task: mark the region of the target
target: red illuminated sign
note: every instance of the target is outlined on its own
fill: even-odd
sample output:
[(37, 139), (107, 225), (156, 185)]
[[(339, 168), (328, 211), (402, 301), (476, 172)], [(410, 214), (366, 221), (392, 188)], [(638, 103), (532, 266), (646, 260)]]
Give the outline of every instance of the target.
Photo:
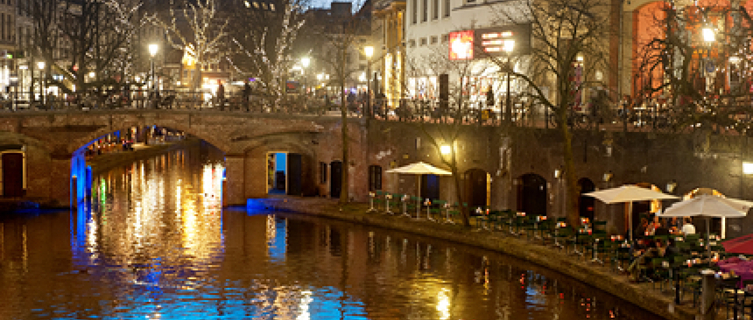
[(468, 30), (464, 31), (451, 32), (449, 35), (449, 60), (470, 60), (474, 58), (474, 30)]

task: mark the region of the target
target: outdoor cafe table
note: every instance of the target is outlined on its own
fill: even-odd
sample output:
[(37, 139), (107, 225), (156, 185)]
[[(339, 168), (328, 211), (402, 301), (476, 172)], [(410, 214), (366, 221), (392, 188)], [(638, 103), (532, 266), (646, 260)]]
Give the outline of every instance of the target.
[(735, 257), (728, 259), (720, 261), (717, 264), (720, 270), (724, 272), (732, 272), (739, 277), (738, 287), (742, 287), (742, 282), (748, 280), (753, 280), (753, 261), (749, 261), (741, 260)]

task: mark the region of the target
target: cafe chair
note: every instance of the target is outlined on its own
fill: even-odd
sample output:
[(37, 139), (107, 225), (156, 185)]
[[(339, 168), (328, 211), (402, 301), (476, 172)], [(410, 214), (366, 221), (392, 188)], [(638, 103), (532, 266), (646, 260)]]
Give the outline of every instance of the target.
[(434, 200), (431, 207), (429, 210), (430, 216), (430, 217), (433, 216), (437, 217), (431, 221), (440, 222), (444, 219), (448, 218), (447, 214), (443, 214), (443, 212), (446, 213), (448, 209), (446, 205), (448, 201), (440, 200)]
[(670, 276), (670, 259), (661, 257), (651, 258), (651, 277), (653, 280), (654, 289), (656, 289), (656, 284), (659, 284), (660, 291), (664, 292), (664, 285), (669, 283), (671, 279)]
[(742, 312), (742, 304), (744, 300), (743, 291), (739, 289), (740, 279), (739, 277), (730, 277), (728, 278), (717, 278), (716, 297), (717, 308), (725, 307), (726, 317), (728, 320), (730, 317), (730, 313), (739, 316)]
[(700, 269), (696, 267), (683, 267), (678, 272), (678, 278), (680, 282), (680, 294), (681, 300), (683, 299), (685, 294), (691, 294), (692, 307), (695, 307), (701, 294), (701, 283), (702, 279), (700, 275)]

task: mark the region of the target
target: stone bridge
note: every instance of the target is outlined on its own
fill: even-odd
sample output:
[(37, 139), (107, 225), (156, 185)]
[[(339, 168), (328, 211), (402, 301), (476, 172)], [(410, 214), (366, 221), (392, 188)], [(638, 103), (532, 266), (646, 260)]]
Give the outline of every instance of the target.
[[(244, 204), (246, 198), (266, 196), (266, 154), (271, 151), (301, 154), (304, 160), (304, 175), (312, 175), (315, 169), (311, 159), (324, 158), (339, 159), (341, 118), (334, 116), (267, 114), (197, 110), (160, 110), (139, 109), (133, 110), (24, 112), (0, 114), (0, 154), (14, 154), (23, 156), (23, 197), (38, 200), (54, 206), (68, 206), (71, 196), (71, 169), (80, 164), (75, 155), (84, 153), (84, 147), (93, 140), (115, 131), (154, 125), (182, 131), (206, 141), (223, 151), (226, 156), (226, 178), (223, 198), (226, 205)], [(362, 138), (360, 119), (351, 119), (350, 136), (354, 155), (360, 153), (358, 147)], [(3, 176), (14, 167), (10, 157), (11, 162), (3, 166)], [(12, 178), (10, 174), (0, 185), (11, 182)], [(3, 189), (5, 197), (11, 196), (7, 190)]]

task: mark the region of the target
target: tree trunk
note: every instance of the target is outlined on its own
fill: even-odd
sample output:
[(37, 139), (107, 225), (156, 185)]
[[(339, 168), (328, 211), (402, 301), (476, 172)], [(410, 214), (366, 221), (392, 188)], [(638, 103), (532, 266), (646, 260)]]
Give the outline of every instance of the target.
[[(455, 186), (456, 197), (458, 200), (458, 204), (462, 219), (463, 226), (468, 227), (470, 226), (470, 221), (469, 212), (467, 207), (463, 205), (463, 201), (461, 189), (461, 179), (458, 171), (457, 166), (453, 165), (451, 169)], [(454, 150), (453, 152), (453, 158), (454, 156)]]
[[(557, 111), (558, 124), (563, 140), (564, 169), (565, 189), (565, 193), (563, 201), (565, 201), (564, 214), (570, 226), (575, 229), (579, 228), (580, 224), (580, 218), (577, 205), (579, 194), (577, 183), (577, 176), (575, 171), (574, 158), (572, 147), (572, 133), (568, 125), (568, 115), (569, 111), (568, 107), (560, 107)], [(563, 105), (569, 105), (564, 100)]]

